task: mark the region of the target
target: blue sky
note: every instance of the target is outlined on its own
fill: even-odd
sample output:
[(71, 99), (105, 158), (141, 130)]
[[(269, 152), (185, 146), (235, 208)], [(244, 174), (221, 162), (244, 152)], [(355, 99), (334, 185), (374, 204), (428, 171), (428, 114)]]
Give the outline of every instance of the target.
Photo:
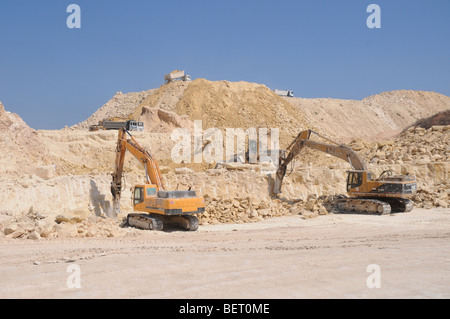
[[(402, 89), (433, 91), (450, 96), (450, 0), (395, 0), (341, 0), (316, 1), (282, 0), (191, 0), (187, 1), (101, 0), (1, 0), (0, 5), (0, 99), (8, 110), (18, 114), (34, 129), (57, 129), (83, 121), (111, 98), (118, 90), (126, 93), (156, 88), (163, 84), (163, 75), (175, 69), (184, 69), (194, 78), (214, 80), (245, 81), (261, 83), (273, 89), (292, 89), (297, 97), (324, 97), (359, 99), (381, 92)], [(69, 29), (66, 24), (67, 6), (73, 2), (81, 7), (81, 29)], [(368, 29), (366, 7), (373, 2), (381, 7), (381, 29)]]

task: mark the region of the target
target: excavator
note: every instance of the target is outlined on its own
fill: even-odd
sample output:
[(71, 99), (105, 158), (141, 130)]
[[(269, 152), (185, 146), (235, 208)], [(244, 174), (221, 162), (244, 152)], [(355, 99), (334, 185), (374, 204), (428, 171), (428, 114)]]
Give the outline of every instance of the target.
[(136, 213), (128, 214), (127, 219), (128, 225), (141, 229), (156, 230), (162, 230), (166, 224), (180, 227), (190, 231), (196, 231), (198, 228), (198, 218), (193, 214), (202, 214), (205, 210), (205, 202), (203, 197), (198, 197), (195, 191), (190, 189), (179, 191), (180, 190), (171, 191), (165, 190), (161, 174), (157, 163), (151, 153), (139, 145), (139, 144), (126, 128), (120, 128), (118, 135), (115, 164), (115, 169), (112, 174), (111, 191), (113, 198), (113, 208), (120, 213), (120, 199), (123, 185), (122, 182), (124, 163), (126, 151), (128, 151), (142, 164), (145, 170), (146, 183), (141, 185), (136, 185), (132, 189), (132, 204)]
[[(335, 203), (337, 210), (344, 212), (366, 213), (382, 215), (394, 212), (410, 212), (413, 208), (413, 203), (410, 199), (416, 192), (416, 177), (408, 175), (394, 175), (391, 170), (383, 171), (377, 179), (373, 173), (368, 171), (365, 161), (355, 152), (349, 147), (334, 141), (311, 130), (306, 130), (299, 133), (298, 135), (279, 158), (279, 164), (275, 180), (273, 194), (280, 194), (283, 180), (287, 170), (288, 165), (301, 151), (305, 146), (331, 155), (339, 158), (349, 163), (352, 169), (348, 171), (347, 186), (347, 198), (338, 199)], [(310, 139), (312, 133), (332, 143), (328, 144)]]

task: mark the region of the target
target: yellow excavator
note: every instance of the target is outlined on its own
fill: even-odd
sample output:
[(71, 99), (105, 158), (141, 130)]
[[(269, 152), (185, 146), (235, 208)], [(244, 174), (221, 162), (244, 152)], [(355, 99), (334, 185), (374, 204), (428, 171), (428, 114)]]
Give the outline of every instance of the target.
[[(375, 178), (373, 173), (369, 172), (366, 164), (362, 158), (350, 148), (325, 137), (311, 130), (305, 130), (300, 133), (287, 148), (285, 153), (280, 156), (273, 192), (277, 194), (281, 193), (282, 182), (286, 172), (288, 164), (299, 154), (304, 147), (312, 148), (339, 158), (349, 163), (352, 169), (348, 171), (347, 186), (347, 190), (348, 198), (338, 199), (335, 204), (338, 211), (348, 212), (381, 214), (388, 214), (392, 212), (410, 212), (413, 208), (413, 203), (410, 199), (416, 192), (416, 177), (408, 175), (395, 175), (389, 170), (383, 171), (379, 177)], [(309, 139), (312, 133), (323, 138), (332, 143), (332, 145)]]
[(127, 150), (142, 164), (145, 170), (146, 183), (141, 185), (136, 185), (132, 190), (132, 202), (134, 210), (143, 213), (132, 213), (127, 216), (127, 221), (129, 225), (141, 229), (158, 230), (162, 230), (165, 224), (181, 227), (190, 231), (196, 231), (198, 228), (198, 218), (193, 214), (202, 214), (205, 210), (205, 203), (204, 198), (197, 196), (195, 191), (191, 190), (175, 191), (169, 191), (165, 190), (161, 174), (157, 163), (150, 152), (141, 147), (134, 137), (124, 128), (119, 129), (116, 152), (115, 169), (112, 175), (111, 192), (113, 196), (113, 206), (117, 212), (120, 212), (120, 199), (123, 185), (122, 180), (125, 155)]

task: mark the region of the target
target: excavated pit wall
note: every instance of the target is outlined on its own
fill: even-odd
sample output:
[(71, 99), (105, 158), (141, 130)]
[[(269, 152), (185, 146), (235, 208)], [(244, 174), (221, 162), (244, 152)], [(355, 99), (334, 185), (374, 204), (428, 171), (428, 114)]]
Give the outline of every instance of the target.
[[(110, 193), (110, 187), (111, 177), (107, 175), (83, 175), (79, 176), (64, 176), (41, 181), (33, 180), (26, 183), (3, 182), (0, 197), (3, 211), (8, 211), (13, 215), (29, 211), (31, 207), (42, 214), (48, 216), (64, 215), (68, 218), (84, 219), (93, 214), (99, 216), (116, 217), (112, 209), (112, 197)], [(274, 200), (270, 195), (270, 190), (273, 185), (273, 174), (267, 174), (260, 171), (260, 166), (255, 165), (255, 170), (229, 171), (225, 169), (214, 169), (203, 172), (195, 172), (179, 174), (173, 173), (164, 174), (164, 181), (167, 189), (173, 190), (177, 189), (182, 190), (191, 186), (201, 195), (212, 201), (219, 202), (238, 200), (250, 200), (257, 209), (262, 203), (268, 203)], [(290, 202), (306, 201), (312, 196), (318, 197), (345, 194), (347, 168), (330, 169), (326, 167), (305, 167), (285, 177), (280, 199)], [(420, 202), (427, 202), (434, 206), (448, 206), (448, 186), (450, 167), (450, 162), (436, 162), (434, 163), (398, 164), (380, 165), (373, 171), (377, 176), (384, 170), (390, 169), (397, 173), (416, 175), (419, 194), (425, 194)], [(124, 213), (132, 210), (130, 189), (134, 184), (141, 183), (143, 176), (136, 176), (128, 173), (125, 178), (125, 187), (122, 194), (121, 208)], [(433, 194), (434, 199), (428, 198)], [(442, 204), (437, 204), (440, 199)]]
[[(125, 184), (121, 201), (121, 213), (117, 216), (112, 206), (112, 197), (110, 193), (111, 176), (107, 175), (84, 175), (55, 177), (47, 180), (33, 179), (18, 184), (14, 182), (2, 182), (0, 194), (2, 205), (0, 213), (0, 237), (36, 239), (58, 237), (119, 237), (139, 234), (139, 230), (122, 227), (124, 217), (132, 211), (130, 186), (143, 182), (143, 177), (132, 173), (125, 176)], [(236, 223), (255, 222), (268, 218), (286, 215), (300, 215), (304, 218), (311, 218), (333, 212), (332, 202), (336, 195), (345, 194), (346, 168), (306, 167), (295, 171), (284, 180), (282, 197), (276, 198), (270, 197), (270, 188), (273, 182), (272, 175), (262, 172), (260, 166), (255, 166), (254, 170), (230, 171), (223, 169), (215, 169), (204, 172), (195, 172), (183, 170), (164, 174), (164, 181), (167, 189), (186, 189), (191, 185), (206, 201), (206, 212), (199, 216), (201, 225), (224, 223)], [(378, 174), (387, 169), (404, 174), (409, 173), (417, 177), (418, 192), (414, 199), (416, 207), (449, 207), (449, 182), (450, 162), (435, 162), (433, 163), (391, 164), (378, 166), (374, 172)]]

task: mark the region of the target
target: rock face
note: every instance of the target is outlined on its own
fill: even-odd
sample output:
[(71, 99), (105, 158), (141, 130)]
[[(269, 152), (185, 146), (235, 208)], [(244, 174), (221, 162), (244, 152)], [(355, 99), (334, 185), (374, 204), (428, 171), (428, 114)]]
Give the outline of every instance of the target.
[(170, 133), (177, 128), (185, 128), (192, 133), (193, 129), (193, 122), (186, 116), (179, 116), (178, 114), (157, 108), (151, 108), (146, 106), (142, 108), (142, 112), (138, 119), (138, 120), (143, 122), (145, 130), (149, 132)]

